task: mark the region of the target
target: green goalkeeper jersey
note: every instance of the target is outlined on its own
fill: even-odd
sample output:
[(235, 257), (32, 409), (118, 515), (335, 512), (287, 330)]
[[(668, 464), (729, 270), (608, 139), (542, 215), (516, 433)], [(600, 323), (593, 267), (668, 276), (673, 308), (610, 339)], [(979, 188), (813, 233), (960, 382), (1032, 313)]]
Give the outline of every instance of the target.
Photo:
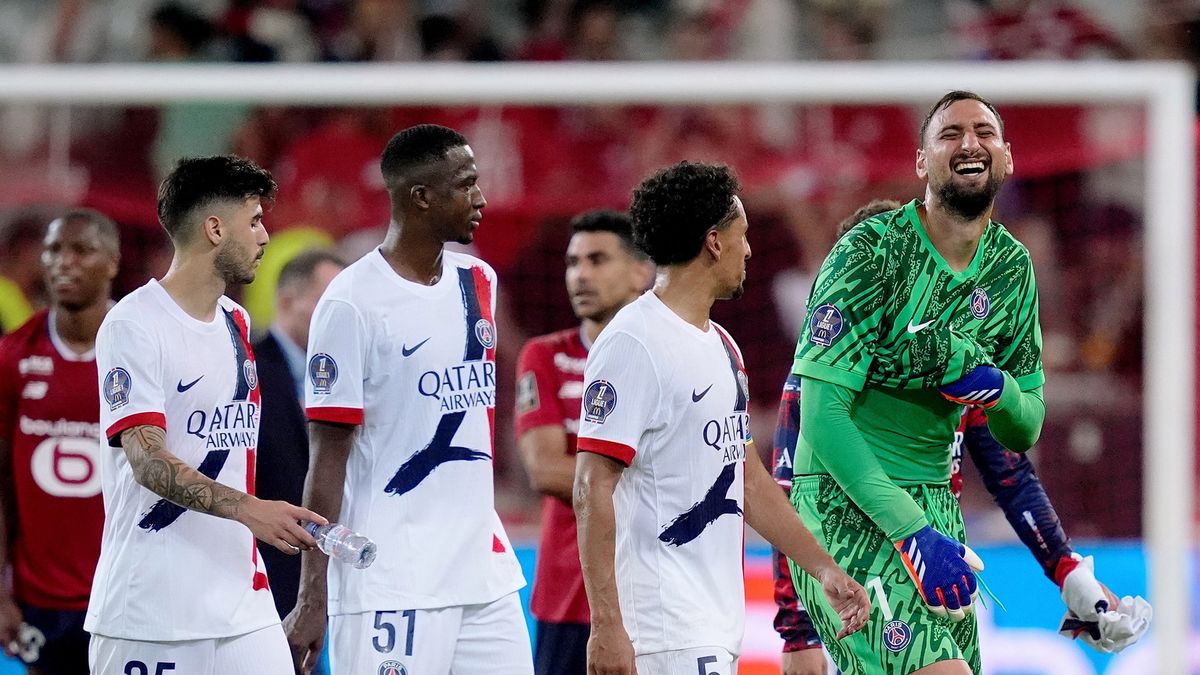
[[(850, 410), (851, 419), (891, 480), (898, 485), (937, 484), (949, 481), (949, 450), (962, 408), (943, 399), (936, 387), (955, 380), (981, 363), (992, 364), (1008, 373), (1023, 392), (1039, 388), (1043, 383), (1037, 291), (1029, 252), (1000, 223), (990, 222), (967, 270), (955, 273), (932, 245), (919, 218), (916, 199), (900, 209), (883, 213), (862, 222), (841, 237), (826, 259), (815, 282), (808, 306), (808, 320), (797, 344), (793, 372), (807, 378), (825, 381), (857, 392)], [(796, 449), (795, 474), (828, 474), (829, 450), (819, 458), (802, 435)]]

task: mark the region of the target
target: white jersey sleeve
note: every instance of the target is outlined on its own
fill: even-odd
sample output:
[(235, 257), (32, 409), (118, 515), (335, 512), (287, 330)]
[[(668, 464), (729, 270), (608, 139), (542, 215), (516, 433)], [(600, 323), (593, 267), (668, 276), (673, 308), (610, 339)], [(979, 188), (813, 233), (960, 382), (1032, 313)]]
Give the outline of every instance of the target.
[(132, 320), (118, 318), (103, 322), (96, 341), (96, 359), (100, 382), (101, 412), (101, 425), (111, 446), (120, 448), (120, 436), (123, 431), (141, 425), (152, 425), (166, 429), (166, 397), (163, 387), (161, 352), (159, 344), (144, 326)]
[(327, 296), (320, 301), (314, 312), (310, 331), (305, 391), (307, 416), (309, 420), (359, 425), (363, 424), (365, 364), (368, 347), (368, 337), (364, 320), (358, 309), (344, 300)]
[(602, 335), (589, 353), (585, 371), (585, 388), (582, 401), (577, 449), (607, 456), (629, 466), (640, 449), (640, 440), (647, 431), (655, 427), (662, 398), (663, 386), (649, 351), (641, 341), (624, 331)]

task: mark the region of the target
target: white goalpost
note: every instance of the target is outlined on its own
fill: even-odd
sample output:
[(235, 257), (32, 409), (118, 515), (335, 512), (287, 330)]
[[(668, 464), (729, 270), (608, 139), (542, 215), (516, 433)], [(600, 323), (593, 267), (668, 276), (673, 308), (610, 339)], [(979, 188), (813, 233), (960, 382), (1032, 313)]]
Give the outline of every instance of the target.
[(1097, 62), (937, 63), (675, 64), (429, 64), (197, 66), (137, 65), (63, 66), (0, 66), (0, 106), (21, 103), (128, 106), (186, 101), (238, 101), (270, 105), (534, 104), (841, 103), (928, 105), (950, 89), (976, 90), (998, 103), (1141, 104), (1146, 111), (1144, 278), (1145, 294), (1143, 526), (1150, 592), (1155, 606), (1154, 634), (1159, 674), (1182, 675), (1188, 671), (1190, 628), (1195, 436), (1195, 286), (1196, 232), (1194, 72), (1182, 64)]

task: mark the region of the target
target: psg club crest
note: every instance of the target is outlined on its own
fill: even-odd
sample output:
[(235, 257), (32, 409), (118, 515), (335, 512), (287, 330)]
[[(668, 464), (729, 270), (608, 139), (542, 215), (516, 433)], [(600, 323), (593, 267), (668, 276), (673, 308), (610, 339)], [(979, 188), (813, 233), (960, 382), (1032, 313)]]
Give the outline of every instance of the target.
[(741, 397), (748, 401), (749, 399), (749, 392), (748, 379), (746, 373), (739, 369), (736, 374), (737, 383), (740, 391)]
[(972, 292), (970, 299), (970, 309), (973, 316), (977, 319), (984, 319), (990, 314), (990, 300), (985, 290), (977, 286)]
[(591, 383), (587, 388), (583, 397), (583, 408), (585, 421), (602, 424), (615, 408), (617, 400), (617, 392), (612, 384), (604, 380), (598, 380)]
[(906, 648), (910, 643), (912, 639), (912, 629), (906, 622), (898, 619), (889, 622), (885, 625), (882, 632), (884, 644), (891, 652), (898, 652)]
[(823, 304), (815, 310), (810, 321), (810, 338), (813, 343), (826, 347), (831, 346), (843, 330), (843, 319), (839, 310), (831, 304)]
[(334, 359), (326, 353), (318, 353), (311, 358), (308, 365), (308, 374), (313, 387), (313, 394), (329, 394), (333, 385), (337, 380), (338, 368)]
[(482, 346), (486, 349), (490, 349), (494, 347), (495, 343), (495, 330), (491, 322), (486, 319), (479, 319), (474, 326), (475, 335)]
[(378, 675), (407, 675), (407, 669), (398, 661), (392, 660), (388, 660), (381, 663), (377, 672)]
[(250, 359), (246, 359), (243, 363), (243, 375), (247, 385), (250, 390), (254, 390), (257, 385), (257, 379), (256, 366)]
[(110, 411), (114, 411), (128, 403), (131, 386), (131, 377), (125, 369), (118, 367), (110, 370), (104, 380), (103, 389), (105, 400), (109, 405)]

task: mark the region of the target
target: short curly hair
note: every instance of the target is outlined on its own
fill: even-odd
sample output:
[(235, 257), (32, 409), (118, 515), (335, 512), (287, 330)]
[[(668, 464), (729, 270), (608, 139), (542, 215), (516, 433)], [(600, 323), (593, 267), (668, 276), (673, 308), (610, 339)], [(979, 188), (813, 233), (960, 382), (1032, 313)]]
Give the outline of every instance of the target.
[(701, 252), (705, 235), (710, 229), (726, 225), (735, 208), (734, 198), (741, 186), (728, 166), (684, 162), (660, 170), (644, 180), (634, 191), (631, 210), (635, 243), (658, 265), (670, 265), (690, 262)]

